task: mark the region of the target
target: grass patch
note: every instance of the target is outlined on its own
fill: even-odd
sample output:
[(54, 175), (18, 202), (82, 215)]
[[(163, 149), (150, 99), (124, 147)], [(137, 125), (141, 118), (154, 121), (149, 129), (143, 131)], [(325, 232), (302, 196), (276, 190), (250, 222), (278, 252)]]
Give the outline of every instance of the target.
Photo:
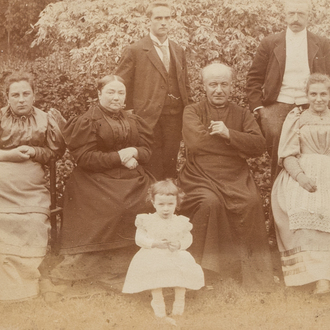
[[(112, 292), (103, 290), (84, 298), (66, 298), (50, 304), (45, 302), (42, 297), (25, 302), (0, 304), (0, 330), (50, 330), (95, 329), (99, 330), (112, 329), (170, 329), (174, 328), (183, 330), (206, 329), (228, 329), (232, 330), (241, 329), (265, 330), (270, 329), (299, 329), (303, 330), (320, 329), (329, 329), (330, 321), (330, 295), (316, 296), (312, 295), (312, 285), (296, 288), (286, 288), (281, 282), (272, 293), (252, 293), (245, 290), (233, 280), (229, 279), (225, 280), (217, 279), (214, 283), (212, 290), (202, 289), (198, 291), (187, 291), (186, 308), (184, 315), (180, 317), (176, 317), (177, 327), (166, 324), (154, 317), (150, 304), (151, 297), (149, 291), (131, 295)], [(170, 312), (174, 294), (170, 288), (164, 291), (167, 311)]]

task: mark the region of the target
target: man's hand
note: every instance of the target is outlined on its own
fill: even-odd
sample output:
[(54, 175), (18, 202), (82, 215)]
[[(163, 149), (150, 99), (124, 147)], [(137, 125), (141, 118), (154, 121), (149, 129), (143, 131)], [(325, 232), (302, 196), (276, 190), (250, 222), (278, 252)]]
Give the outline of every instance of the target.
[(315, 192), (317, 189), (316, 181), (313, 179), (308, 177), (302, 172), (297, 175), (296, 179), (300, 186), (306, 190), (311, 193)]
[(211, 119), (211, 123), (209, 127), (208, 127), (211, 132), (210, 131), (210, 135), (219, 135), (224, 138), (229, 139), (230, 137), (228, 128), (226, 126), (223, 121), (212, 121)]
[(259, 108), (253, 111), (254, 118), (257, 120), (261, 117), (259, 116), (262, 116), (264, 112), (264, 107), (259, 107)]

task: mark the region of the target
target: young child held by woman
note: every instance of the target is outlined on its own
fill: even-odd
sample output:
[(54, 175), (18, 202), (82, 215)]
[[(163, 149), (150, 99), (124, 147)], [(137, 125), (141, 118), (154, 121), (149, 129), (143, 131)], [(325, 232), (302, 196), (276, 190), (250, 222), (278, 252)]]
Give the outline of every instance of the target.
[(197, 290), (204, 286), (204, 275), (202, 269), (195, 261), (191, 254), (185, 250), (192, 244), (192, 237), (191, 233), (192, 225), (187, 217), (174, 215), (174, 212), (181, 202), (184, 194), (174, 183), (170, 178), (165, 180), (157, 182), (151, 186), (148, 193), (148, 197), (157, 211), (152, 214), (141, 214), (137, 215), (135, 223), (137, 229), (135, 239), (137, 245), (141, 247), (131, 261), (123, 288), (123, 293), (135, 293), (151, 289), (152, 297), (151, 305), (156, 316), (161, 318), (166, 317), (165, 305), (162, 288), (173, 287), (175, 294), (175, 299), (173, 304), (172, 315), (182, 315), (184, 311), (185, 301), (185, 293), (186, 289)]

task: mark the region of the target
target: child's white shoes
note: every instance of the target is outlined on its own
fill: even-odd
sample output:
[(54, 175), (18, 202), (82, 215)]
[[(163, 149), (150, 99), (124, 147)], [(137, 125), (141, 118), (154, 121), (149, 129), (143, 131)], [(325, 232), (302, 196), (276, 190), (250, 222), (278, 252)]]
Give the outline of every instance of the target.
[(176, 326), (176, 321), (170, 317), (167, 317), (166, 315), (165, 302), (160, 300), (155, 300), (154, 298), (151, 302), (151, 305), (153, 309), (156, 316), (157, 317), (161, 318), (163, 322), (164, 322), (171, 325)]

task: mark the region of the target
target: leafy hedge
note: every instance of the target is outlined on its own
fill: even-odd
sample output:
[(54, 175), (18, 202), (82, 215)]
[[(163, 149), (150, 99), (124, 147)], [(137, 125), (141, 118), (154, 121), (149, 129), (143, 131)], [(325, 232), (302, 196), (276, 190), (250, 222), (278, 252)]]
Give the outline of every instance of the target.
[[(25, 66), (36, 75), (38, 97), (36, 105), (46, 111), (51, 107), (56, 107), (66, 118), (85, 112), (92, 100), (97, 97), (95, 90), (95, 80), (99, 77), (113, 72), (125, 46), (141, 38), (148, 33), (148, 21), (144, 13), (150, 0), (64, 0), (49, 4), (41, 13), (39, 21), (34, 27), (37, 35), (31, 47), (42, 47), (45, 57), (41, 57), (32, 63), (17, 61), (2, 64), (1, 72), (3, 77), (16, 66)], [(271, 33), (279, 32), (285, 28), (283, 8), (279, 0), (175, 0), (173, 4), (173, 19), (170, 37), (186, 49), (188, 69), (194, 100), (197, 101), (204, 95), (199, 74), (201, 68), (214, 60), (220, 61), (227, 64), (235, 69), (237, 76), (232, 97), (234, 101), (243, 106), (247, 104), (245, 89), (246, 75), (261, 39)], [(330, 36), (330, 2), (326, 0), (312, 0), (312, 12), (309, 26), (309, 30), (324, 36)], [(251, 169), (263, 195), (265, 211), (268, 211), (270, 186), (268, 159), (266, 155), (249, 161)], [(71, 159), (68, 155), (59, 166), (61, 183), (73, 166), (66, 166)], [(4, 103), (5, 99), (0, 99), (0, 103)]]

